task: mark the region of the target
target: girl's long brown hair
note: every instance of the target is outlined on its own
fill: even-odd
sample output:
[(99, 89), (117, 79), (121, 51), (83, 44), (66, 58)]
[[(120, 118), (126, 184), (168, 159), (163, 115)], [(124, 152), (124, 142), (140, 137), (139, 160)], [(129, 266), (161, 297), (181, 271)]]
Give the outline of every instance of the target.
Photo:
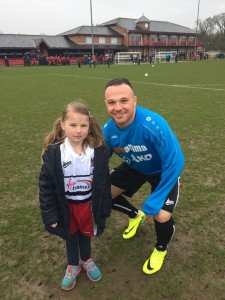
[(61, 122), (63, 122), (68, 118), (68, 114), (69, 112), (73, 112), (88, 116), (89, 118), (89, 122), (90, 126), (89, 129), (89, 133), (84, 142), (83, 146), (84, 150), (87, 145), (88, 145), (93, 148), (97, 148), (98, 147), (104, 143), (104, 138), (102, 134), (101, 129), (98, 123), (95, 118), (91, 115), (90, 111), (86, 105), (82, 103), (78, 102), (73, 102), (66, 105), (63, 110), (62, 113), (61, 117), (56, 120), (53, 125), (52, 129), (45, 138), (42, 153), (44, 153), (48, 146), (55, 143), (59, 142), (63, 142), (66, 136), (65, 137), (64, 131), (63, 131), (61, 126)]

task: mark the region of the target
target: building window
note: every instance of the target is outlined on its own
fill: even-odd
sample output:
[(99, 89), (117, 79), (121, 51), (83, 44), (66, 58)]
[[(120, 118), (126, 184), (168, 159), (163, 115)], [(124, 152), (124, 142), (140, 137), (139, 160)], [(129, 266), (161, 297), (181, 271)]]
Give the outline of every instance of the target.
[(180, 40), (181, 45), (186, 45), (187, 37), (186, 36), (182, 36), (181, 35)]
[(150, 40), (153, 42), (157, 42), (158, 40), (157, 35), (155, 34), (151, 34), (150, 36)]
[(99, 44), (105, 44), (105, 37), (99, 37)]
[(117, 38), (113, 37), (111, 39), (111, 44), (117, 44)]
[(170, 40), (172, 44), (177, 44), (178, 38), (176, 35), (171, 35)]
[(168, 40), (168, 36), (166, 35), (160, 35), (159, 38), (160, 43), (165, 44), (166, 44)]
[(189, 45), (195, 45), (195, 37), (194, 36), (190, 36), (189, 39)]
[(92, 37), (86, 37), (86, 44), (92, 44)]
[(135, 35), (130, 35), (130, 39), (129, 42), (130, 40), (130, 45), (135, 46), (143, 45), (142, 44), (142, 35), (134, 34)]

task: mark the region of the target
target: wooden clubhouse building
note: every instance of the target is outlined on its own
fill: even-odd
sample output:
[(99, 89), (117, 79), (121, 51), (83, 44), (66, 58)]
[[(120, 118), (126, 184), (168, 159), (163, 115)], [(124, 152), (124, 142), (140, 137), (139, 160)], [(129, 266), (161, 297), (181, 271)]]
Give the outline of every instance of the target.
[(143, 15), (138, 19), (123, 18), (119, 17), (96, 26), (81, 26), (59, 34), (55, 36), (45, 35), (2, 34), (0, 34), (0, 60), (7, 56), (10, 58), (23, 58), (25, 53), (30, 53), (34, 55), (54, 56), (58, 55), (62, 56), (79, 57), (86, 55), (91, 55), (93, 49), (96, 56), (107, 55), (111, 54), (113, 56), (118, 52), (141, 52), (143, 56), (147, 57), (159, 51), (176, 51), (179, 56), (184, 59), (191, 59), (195, 51), (199, 52), (203, 51), (203, 46), (201, 42), (196, 39), (196, 32), (190, 28), (175, 24), (170, 22), (150, 20)]

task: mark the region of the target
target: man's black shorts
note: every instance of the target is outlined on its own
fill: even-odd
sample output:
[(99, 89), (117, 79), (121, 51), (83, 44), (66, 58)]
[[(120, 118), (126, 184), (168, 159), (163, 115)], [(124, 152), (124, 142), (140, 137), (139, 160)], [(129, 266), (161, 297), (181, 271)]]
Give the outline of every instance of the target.
[[(139, 172), (129, 167), (126, 163), (122, 163), (117, 167), (113, 169), (110, 175), (111, 184), (124, 190), (125, 190), (124, 195), (131, 197), (139, 190), (144, 183), (148, 182), (151, 186), (151, 192), (153, 192), (156, 188), (159, 183), (161, 178), (161, 174), (157, 173), (158, 174), (146, 175), (142, 174)], [(179, 195), (179, 177), (176, 183), (169, 194), (166, 198), (163, 205), (161, 209), (172, 213), (175, 208), (178, 201)]]

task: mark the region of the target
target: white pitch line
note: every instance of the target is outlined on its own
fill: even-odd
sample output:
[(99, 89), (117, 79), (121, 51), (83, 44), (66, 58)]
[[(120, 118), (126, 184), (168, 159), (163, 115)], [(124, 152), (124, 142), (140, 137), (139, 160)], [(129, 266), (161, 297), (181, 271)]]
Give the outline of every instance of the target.
[(143, 84), (155, 85), (162, 86), (171, 87), (182, 88), (199, 89), (205, 90), (220, 91), (225, 91), (225, 89), (217, 88), (203, 87), (199, 86), (183, 85), (166, 84), (156, 83), (148, 83), (144, 82), (132, 81), (132, 82)]
[[(180, 88), (191, 89), (209, 90), (214, 91), (225, 91), (225, 89), (223, 88), (217, 88), (207, 87), (197, 86), (185, 85), (171, 84), (167, 84), (150, 82), (136, 81), (132, 81), (132, 83), (143, 84), (148, 85), (152, 85), (170, 87)], [(103, 80), (107, 80), (109, 81), (113, 78), (105, 78), (89, 76), (73, 75), (60, 74), (54, 73), (56, 74), (50, 74), (32, 75), (23, 75), (19, 77), (37, 77), (42, 76), (40, 77), (47, 76), (53, 76), (70, 77), (81, 78)], [(10, 77), (14, 77), (16, 76), (12, 76), (2, 75), (4, 76), (0, 76), (0, 78)]]
[[(183, 85), (166, 84), (160, 83), (143, 82), (139, 81), (132, 81), (132, 83), (143, 84), (149, 85), (153, 85), (169, 87), (181, 88), (198, 89), (206, 90), (219, 91), (225, 91), (225, 89), (217, 88), (203, 87), (199, 86)], [(105, 78), (98, 77), (86, 76), (74, 75), (56, 74), (52, 74), (50, 75), (61, 76), (66, 76), (70, 77), (85, 78), (89, 79), (106, 80), (111, 80), (112, 78), (109, 79)]]

